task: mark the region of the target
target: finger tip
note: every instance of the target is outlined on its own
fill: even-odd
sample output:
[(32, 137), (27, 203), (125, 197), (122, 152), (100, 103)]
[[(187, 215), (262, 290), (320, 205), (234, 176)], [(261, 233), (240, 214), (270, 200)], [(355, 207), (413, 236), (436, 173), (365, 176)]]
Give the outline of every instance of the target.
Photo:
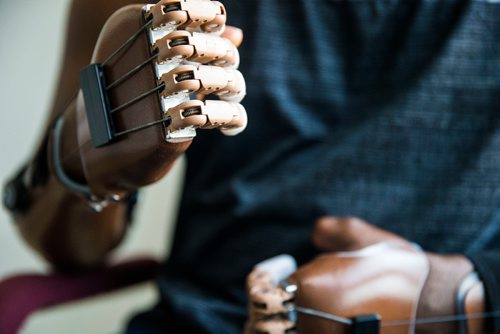
[(227, 26), (225, 31), (223, 35), (227, 38), (237, 47), (238, 47), (242, 44), (244, 36), (242, 29), (235, 27), (231, 26)]
[(335, 233), (337, 229), (338, 225), (339, 222), (337, 218), (332, 216), (322, 216), (316, 220), (315, 227), (315, 232), (323, 234), (328, 234)]
[(321, 250), (328, 250), (332, 248), (332, 243), (335, 243), (336, 236), (339, 230), (338, 227), (339, 222), (335, 217), (329, 216), (323, 216), (316, 220), (316, 221), (312, 235), (312, 241), (315, 246), (316, 247)]

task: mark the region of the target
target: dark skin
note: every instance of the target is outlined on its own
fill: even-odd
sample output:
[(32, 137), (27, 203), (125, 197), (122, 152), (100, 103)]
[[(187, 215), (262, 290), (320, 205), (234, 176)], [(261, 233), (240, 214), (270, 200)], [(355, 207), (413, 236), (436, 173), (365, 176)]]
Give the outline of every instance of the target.
[[(27, 213), (15, 217), (21, 234), (31, 246), (59, 270), (68, 271), (80, 270), (97, 266), (103, 263), (109, 253), (122, 239), (126, 232), (126, 205), (121, 202), (109, 204), (100, 214), (90, 209), (86, 200), (70, 191), (60, 183), (49, 168), (45, 181), (33, 187), (31, 194), (32, 205)], [(50, 154), (50, 126), (58, 114), (64, 111), (65, 125), (63, 129), (61, 153), (64, 169), (70, 177), (81, 182), (86, 182), (85, 173), (82, 167), (76, 128), (78, 123), (76, 117), (82, 106), (75, 98), (75, 93), (79, 88), (79, 71), (91, 61), (98, 36), (104, 24), (111, 14), (122, 7), (135, 2), (128, 0), (75, 0), (71, 6), (65, 53), (56, 96), (47, 121), (47, 130), (27, 172), (40, 168), (40, 163), (50, 165), (44, 157)], [(421, 316), (436, 315), (435, 306), (439, 305), (440, 315), (453, 313), (453, 297), (457, 285), (464, 274), (472, 270), (471, 262), (462, 255), (447, 256), (428, 254), (434, 271), (422, 296), (419, 311)], [(388, 232), (380, 230), (365, 232), (366, 226), (356, 221), (329, 217), (321, 219), (316, 226), (313, 235), (314, 242), (320, 250), (327, 252), (344, 251), (360, 248), (387, 238), (400, 238)], [(166, 173), (174, 162), (188, 147), (189, 143), (173, 146), (165, 158), (164, 169)], [(243, 36), (240, 29), (228, 27), (223, 35), (237, 45), (241, 43)], [(429, 329), (424, 333), (445, 333), (451, 329), (449, 328)], [(448, 277), (456, 277), (454, 285), (449, 283)], [(108, 186), (102, 186), (100, 191), (106, 192)], [(125, 193), (137, 188), (131, 187)], [(308, 266), (315, 265), (313, 260)], [(144, 184), (151, 181), (145, 179)]]
[[(106, 259), (106, 255), (121, 241), (126, 231), (126, 206), (123, 202), (109, 204), (100, 214), (90, 209), (86, 200), (70, 191), (57, 180), (50, 170), (46, 182), (34, 187), (31, 194), (32, 205), (27, 213), (15, 217), (21, 234), (32, 248), (38, 252), (59, 270), (78, 270), (99, 265)], [(136, 3), (129, 0), (112, 0), (108, 1), (88, 0), (75, 0), (70, 8), (65, 51), (54, 103), (48, 117), (45, 133), (31, 163), (29, 171), (39, 169), (40, 161), (42, 165), (50, 164), (44, 156), (51, 154), (50, 126), (58, 115), (64, 110), (64, 125), (62, 139), (61, 154), (64, 170), (71, 178), (80, 182), (86, 182), (82, 167), (76, 130), (78, 109), (83, 107), (75, 97), (75, 93), (79, 88), (79, 70), (90, 63), (99, 35), (106, 20), (119, 8)], [(178, 157), (186, 150), (190, 143), (179, 145), (173, 145), (167, 150), (163, 170), (168, 171)], [(239, 45), (243, 38), (241, 30), (227, 26), (224, 36), (232, 41), (235, 45)], [(144, 185), (151, 180), (144, 180)]]
[[(58, 182), (53, 174), (50, 172), (46, 183), (33, 189), (32, 196), (32, 207), (26, 214), (17, 217), (19, 230), (28, 243), (32, 247), (57, 268), (61, 270), (70, 270), (98, 265), (102, 262), (108, 252), (119, 243), (125, 232), (125, 205), (121, 203), (109, 205), (101, 214), (93, 212), (82, 198), (72, 193)], [(74, 93), (79, 89), (79, 70), (89, 63), (98, 36), (107, 18), (120, 7), (130, 4), (133, 1), (117, 0), (103, 2), (95, 1), (74, 1), (70, 9), (65, 52), (55, 99), (48, 118), (44, 137), (48, 136), (48, 127), (63, 110), (67, 116), (63, 133), (62, 156), (66, 157), (78, 146), (75, 126), (76, 106)], [(63, 163), (68, 174), (76, 180), (83, 180), (83, 175), (78, 154), (74, 154)], [(42, 140), (38, 151), (43, 155), (47, 147), (47, 140)], [(53, 208), (49, 215), (46, 208)], [(90, 26), (87, 22), (94, 22)], [(66, 238), (59, 238), (62, 234)]]
[[(463, 278), (473, 270), (473, 265), (465, 256), (458, 254), (443, 255), (434, 253), (426, 252), (430, 267), (430, 273), (421, 295), (416, 318), (451, 315), (455, 313), (455, 293)], [(393, 241), (409, 242), (399, 236), (371, 225), (358, 218), (350, 217), (335, 217), (327, 216), (319, 219), (316, 223), (312, 235), (312, 243), (322, 252), (355, 251), (380, 242)], [(418, 333), (456, 333), (458, 330), (454, 323), (444, 323), (437, 325), (421, 325), (417, 327)], [(307, 274), (308, 269), (304, 267), (295, 274), (297, 279)], [(482, 326), (476, 323), (475, 331), (469, 331), (473, 333), (482, 333)], [(315, 266), (312, 261), (307, 267)]]

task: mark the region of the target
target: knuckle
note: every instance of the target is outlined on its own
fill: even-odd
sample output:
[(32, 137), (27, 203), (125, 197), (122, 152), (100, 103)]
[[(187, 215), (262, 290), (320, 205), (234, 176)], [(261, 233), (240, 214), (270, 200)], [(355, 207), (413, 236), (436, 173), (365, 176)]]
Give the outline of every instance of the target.
[(346, 216), (348, 217), (343, 217), (342, 220), (343, 224), (348, 225), (346, 226), (352, 228), (356, 228), (358, 227), (366, 224), (366, 222), (362, 219), (358, 217), (354, 216)]

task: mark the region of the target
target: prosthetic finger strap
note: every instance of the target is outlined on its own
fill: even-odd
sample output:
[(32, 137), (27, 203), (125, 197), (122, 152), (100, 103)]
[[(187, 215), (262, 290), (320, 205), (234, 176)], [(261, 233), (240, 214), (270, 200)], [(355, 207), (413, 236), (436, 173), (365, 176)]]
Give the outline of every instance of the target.
[[(235, 46), (227, 39), (220, 37), (225, 28), (226, 15), (224, 6), (217, 1), (203, 0), (163, 0), (155, 5), (146, 5), (143, 10), (145, 19), (145, 25), (128, 39), (101, 64), (92, 64), (82, 70), (80, 77), (92, 142), (97, 147), (109, 144), (119, 136), (159, 124), (165, 124), (167, 141), (178, 142), (189, 140), (195, 136), (197, 128), (211, 129), (218, 128), (226, 135), (234, 135), (244, 130), (247, 120), (246, 111), (240, 103), (245, 94), (245, 82), (240, 72), (236, 70), (239, 64), (239, 54)], [(106, 83), (103, 66), (121, 52), (126, 52), (126, 46), (132, 43), (145, 30), (149, 38), (151, 57), (136, 66), (112, 83)], [(114, 117), (117, 112), (126, 112), (127, 107), (154, 93), (159, 93), (164, 117), (154, 122), (139, 125), (133, 128), (116, 131)], [(132, 98), (127, 102), (118, 106), (111, 106), (107, 94), (110, 89), (119, 89), (120, 84), (132, 78), (135, 73), (150, 63), (154, 65), (158, 82), (157, 86)], [(197, 94), (205, 95), (213, 94), (223, 101), (212, 101), (205, 103), (190, 100)]]

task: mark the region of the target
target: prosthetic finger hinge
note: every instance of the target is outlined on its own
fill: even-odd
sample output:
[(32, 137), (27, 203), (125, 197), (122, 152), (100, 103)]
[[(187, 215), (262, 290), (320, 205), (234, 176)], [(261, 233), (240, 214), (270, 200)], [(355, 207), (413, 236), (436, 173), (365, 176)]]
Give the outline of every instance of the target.
[[(170, 122), (167, 128), (169, 136), (168, 140), (175, 142), (177, 138), (176, 137), (180, 130), (201, 128), (206, 129), (219, 128), (220, 131), (227, 135), (235, 135), (243, 131), (247, 124), (247, 117), (246, 112), (242, 105), (238, 103), (234, 103), (219, 101), (204, 101), (194, 100), (181, 103), (175, 107), (169, 109), (166, 114), (170, 118)], [(185, 138), (181, 136), (181, 141)]]
[(237, 68), (239, 65), (239, 53), (235, 45), (230, 42), (229, 40), (216, 35), (209, 35), (197, 32), (181, 31), (174, 31), (154, 43), (153, 50), (158, 50), (158, 63), (163, 65), (168, 63), (172, 64), (179, 63), (183, 60), (205, 64), (210, 64), (218, 66)]
[(194, 93), (203, 95), (216, 94), (220, 99), (233, 102), (240, 102), (244, 97), (246, 93), (245, 81), (241, 73), (237, 70), (203, 65), (193, 66), (195, 65), (182, 65), (161, 76), (159, 83), (166, 88), (160, 93), (161, 97), (166, 98), (173, 95), (189, 94)]
[[(165, 140), (175, 142), (191, 140), (196, 134), (195, 128), (211, 129), (218, 128), (226, 135), (235, 135), (245, 128), (247, 118), (243, 107), (233, 103), (239, 103), (245, 95), (245, 82), (241, 73), (235, 69), (239, 66), (239, 54), (237, 48), (227, 39), (220, 37), (225, 28), (226, 16), (224, 6), (217, 1), (203, 0), (163, 0), (155, 5), (146, 5), (143, 9), (145, 22), (144, 26), (101, 64), (92, 64), (81, 71), (81, 84), (92, 142), (97, 147), (108, 144), (120, 136), (152, 126), (165, 123)], [(114, 82), (106, 82), (105, 67), (107, 62), (121, 52), (126, 52), (128, 46), (142, 33), (147, 33), (151, 57), (139, 64)], [(159, 96), (163, 118), (120, 131), (115, 131), (116, 117), (120, 117), (118, 112), (124, 112), (127, 107), (155, 92)], [(157, 86), (132, 98), (126, 103), (116, 106), (111, 105), (108, 94), (111, 89), (119, 89), (122, 83), (133, 78), (134, 74), (149, 63), (153, 63), (157, 81)], [(199, 107), (204, 114), (183, 116), (173, 120), (169, 118), (176, 114), (170, 110), (194, 98), (197, 94), (206, 95), (213, 94), (226, 103), (204, 104)], [(203, 116), (206, 121), (201, 125), (200, 117), (191, 116)], [(175, 110), (184, 109), (183, 105)]]
[(155, 5), (149, 7), (149, 12), (152, 16), (153, 21), (152, 24), (153, 29), (168, 29), (173, 30), (177, 28), (197, 28), (201, 31), (208, 32), (221, 32), (224, 28), (226, 20), (226, 15), (224, 6), (219, 1), (193, 0), (162, 0)]
[[(285, 263), (279, 256), (256, 266), (247, 279), (247, 289), (249, 300), (249, 319), (245, 328), (246, 334), (281, 333), (370, 334), (405, 334), (414, 332), (417, 307), (422, 288), (427, 278), (429, 267), (427, 258), (423, 252), (409, 244), (384, 242), (357, 251), (325, 254), (294, 271), (294, 265), (289, 265), (288, 275), (278, 275), (274, 271)], [(288, 272), (280, 269), (278, 272)]]

